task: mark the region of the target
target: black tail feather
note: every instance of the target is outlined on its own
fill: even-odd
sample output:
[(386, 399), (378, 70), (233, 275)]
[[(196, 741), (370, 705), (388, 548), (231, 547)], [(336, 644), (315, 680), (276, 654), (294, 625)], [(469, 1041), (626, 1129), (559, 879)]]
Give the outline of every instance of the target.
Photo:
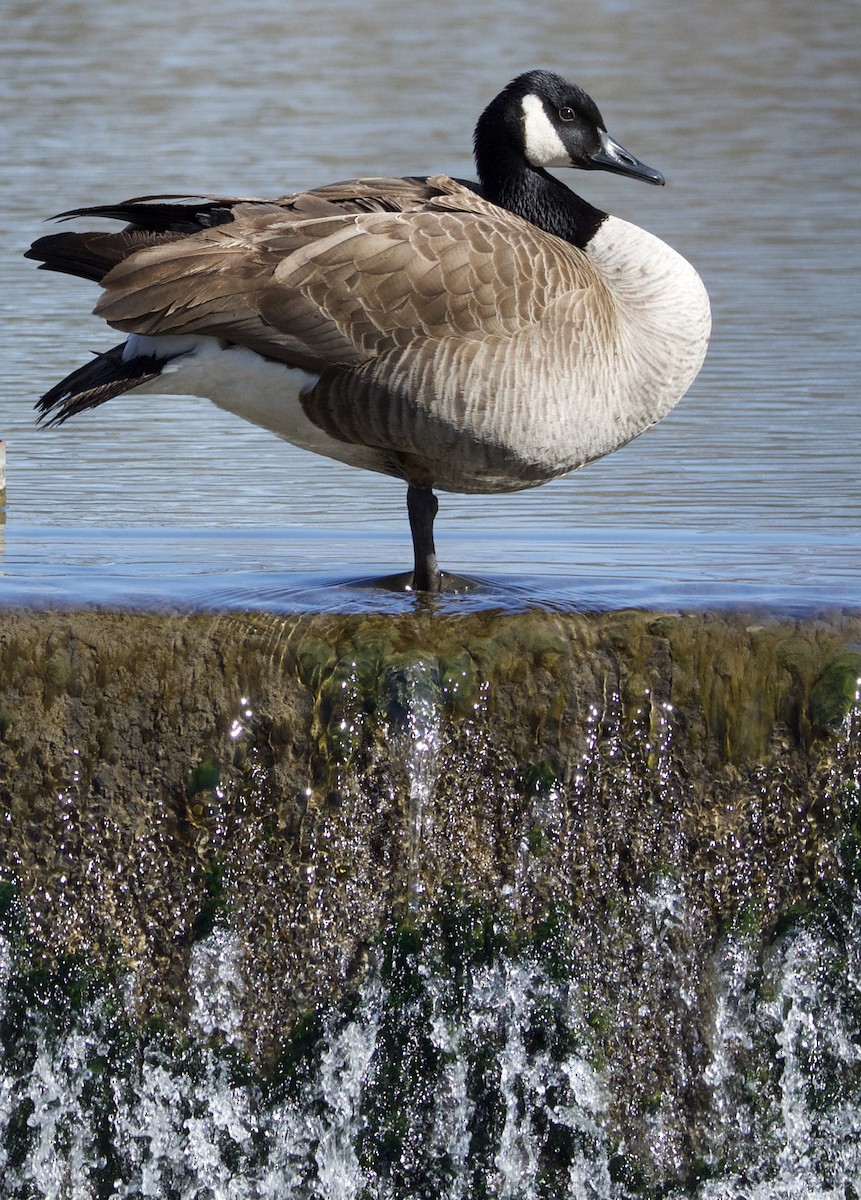
[(44, 427), (57, 425), (82, 412), (100, 405), (110, 399), (159, 376), (165, 360), (150, 356), (133, 358), (124, 363), (122, 356), (125, 345), (121, 344), (104, 353), (97, 353), (93, 361), (79, 367), (44, 395), (37, 403), (40, 424)]
[(100, 282), (111, 269), (129, 255), (142, 248), (181, 239), (204, 229), (234, 220), (229, 202), (210, 198), (201, 198), (198, 203), (175, 203), (173, 197), (143, 197), (118, 204), (73, 209), (59, 215), (57, 219), (70, 219), (76, 217), (97, 217), (125, 221), (128, 227), (120, 231), (61, 232), (40, 237), (25, 253), (25, 257), (40, 262), (40, 268)]
[(232, 206), (241, 200), (214, 197), (143, 196), (115, 204), (82, 207), (57, 214), (55, 220), (67, 220), (79, 217), (95, 217), (122, 221), (138, 230), (153, 233), (175, 232), (186, 235), (217, 225), (233, 221)]
[[(55, 218), (98, 217), (127, 222), (126, 228), (119, 231), (61, 232), (38, 238), (25, 254), (26, 258), (39, 262), (40, 268), (99, 282), (118, 264), (139, 249), (177, 240), (234, 219), (231, 207), (236, 201), (213, 197), (144, 196), (112, 205), (103, 205), (69, 210)], [(152, 355), (123, 360), (123, 344), (98, 354), (93, 361), (78, 368), (45, 394), (37, 404), (40, 425), (47, 426), (57, 425), (78, 414), (158, 377), (166, 360)]]
[(65, 232), (43, 236), (33, 243), (23, 257), (40, 262), (40, 268), (99, 282), (116, 265), (133, 252), (141, 248), (185, 236), (179, 233), (155, 234), (137, 230), (127, 230), (120, 232)]

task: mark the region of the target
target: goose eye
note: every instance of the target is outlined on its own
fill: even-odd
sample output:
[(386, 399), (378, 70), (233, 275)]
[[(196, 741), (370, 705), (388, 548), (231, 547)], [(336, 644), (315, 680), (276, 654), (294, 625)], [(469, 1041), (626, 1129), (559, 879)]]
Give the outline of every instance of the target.
[(564, 107), (559, 110), (559, 115), (561, 120), (567, 122), (573, 121), (575, 118), (575, 113), (573, 109), (569, 107)]

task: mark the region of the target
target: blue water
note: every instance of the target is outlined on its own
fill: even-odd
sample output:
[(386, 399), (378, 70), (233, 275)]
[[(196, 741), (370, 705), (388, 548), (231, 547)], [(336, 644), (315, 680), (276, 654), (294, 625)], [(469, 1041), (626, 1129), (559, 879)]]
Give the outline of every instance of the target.
[[(202, 527), (140, 528), (57, 528), (32, 526), (6, 534), (7, 572), (0, 579), (0, 599), (8, 605), (59, 608), (68, 605), (181, 612), (194, 610), (341, 611), (404, 612), (424, 602), (395, 588), (388, 578), (408, 566), (408, 531), (398, 538), (393, 531), (363, 537), (363, 562), (348, 568), (355, 541), (339, 529), (314, 530), (292, 527), (232, 531)], [(532, 606), (584, 611), (631, 607), (703, 609), (726, 606), (759, 607), (808, 615), (858, 606), (859, 584), (844, 536), (821, 534), (815, 546), (802, 545), (781, 534), (745, 534), (743, 552), (728, 536), (702, 530), (694, 544), (690, 531), (667, 528), (613, 531), (611, 543), (598, 531), (581, 535), (567, 542), (565, 564), (557, 564), (560, 542), (550, 534), (532, 533), (527, 544), (511, 544), (505, 531), (460, 536), (449, 562), (454, 576), (451, 593), (432, 601), (439, 612), (462, 612), (488, 607), (516, 611)], [(730, 561), (737, 554), (733, 578), (715, 578), (715, 561)]]
[(558, 0), (528, 10), (509, 0), (488, 16), (465, 0), (447, 0), (404, 16), (393, 0), (368, 8), (346, 0), (325, 7), (263, 0), (240, 22), (227, 1), (101, 5), (60, 1), (47, 7), (12, 6), (0, 54), (0, 136), (5, 164), (0, 429), (9, 449), (0, 602), (354, 607), (404, 604), (351, 583), (406, 569), (410, 552), (402, 487), (304, 454), (200, 401), (117, 401), (54, 432), (36, 432), (31, 406), (42, 391), (116, 336), (87, 314), (96, 296), (88, 284), (38, 272), (19, 256), (51, 213), (75, 205), (157, 191), (272, 194), (362, 173), (436, 171), (469, 174), (471, 125), (483, 104), (517, 71), (538, 64), (562, 70), (594, 92), (614, 135), (668, 175), (667, 189), (649, 189), (610, 175), (566, 176), (591, 201), (657, 232), (697, 264), (713, 299), (715, 330), (709, 358), (690, 394), (661, 426), (599, 464), (534, 492), (499, 498), (443, 497), (437, 542), (444, 567), (488, 581), (461, 603), (574, 605), (748, 603), (804, 607), (861, 602), (858, 319), (861, 272), (857, 177), (851, 166), (861, 150), (856, 1), (753, 0), (744, 6), (597, 0), (575, 10)]

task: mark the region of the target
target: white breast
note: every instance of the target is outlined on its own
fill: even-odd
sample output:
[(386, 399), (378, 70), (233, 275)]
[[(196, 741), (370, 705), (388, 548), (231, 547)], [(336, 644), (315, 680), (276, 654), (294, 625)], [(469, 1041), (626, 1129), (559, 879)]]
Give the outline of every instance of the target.
[[(654, 235), (620, 219), (609, 216), (590, 241), (585, 252), (600, 273), (614, 301), (618, 315), (620, 359), (602, 364), (607, 376), (604, 383), (609, 393), (618, 395), (623, 411), (610, 415), (619, 435), (627, 424), (633, 436), (663, 418), (676, 405), (694, 381), (704, 361), (711, 328), (710, 304), (705, 286), (690, 263)], [(625, 393), (621, 395), (610, 381), (613, 372)], [(628, 438), (618, 437), (617, 446)], [(596, 391), (603, 385), (596, 379)]]

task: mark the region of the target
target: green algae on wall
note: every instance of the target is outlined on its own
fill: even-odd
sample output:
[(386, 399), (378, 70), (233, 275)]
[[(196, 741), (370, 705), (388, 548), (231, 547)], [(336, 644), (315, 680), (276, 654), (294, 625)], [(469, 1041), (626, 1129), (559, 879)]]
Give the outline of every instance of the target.
[[(688, 615), (629, 611), (593, 615), (548, 613), (443, 615), (422, 608), (406, 616), (177, 616), (3, 613), (0, 628), (0, 761), (5, 819), (0, 867), (29, 896), (34, 927), (72, 951), (120, 946), (139, 973), (145, 995), (160, 993), (171, 1005), (216, 860), (222, 862), (234, 912), (295, 982), (290, 1007), (332, 984), (414, 886), (431, 896), (443, 885), (481, 896), (526, 882), (522, 909), (539, 913), (554, 895), (608, 896), (673, 865), (673, 837), (682, 836), (687, 865), (707, 893), (716, 925), (747, 904), (769, 912), (803, 902), (806, 883), (833, 869), (826, 791), (836, 728), (854, 703), (859, 619), (852, 616), (807, 621), (754, 619), (748, 614)], [(290, 931), (275, 932), (266, 905), (290, 914)], [(424, 752), (419, 723), (433, 713), (432, 737)], [(738, 846), (744, 847), (744, 872), (733, 869)]]
[[(577, 991), (575, 1041), (610, 1096), (602, 1121), (626, 1137), (628, 1150), (614, 1160), (618, 1179), (694, 1178), (712, 1112), (703, 1073), (715, 1019), (714, 961), (730, 939), (752, 948), (748, 975), (767, 999), (769, 953), (798, 925), (848, 921), (859, 839), (857, 739), (852, 726), (860, 619), (768, 620), (748, 614), (552, 613), (442, 615), (426, 609), (401, 617), (154, 616), (106, 614), (4, 614), (0, 620), (0, 878), (15, 894), (17, 963), (29, 980), (101, 978), (128, 1039), (166, 1028), (178, 1047), (201, 1034), (196, 992), (202, 947), (230, 938), (237, 1012), (209, 1035), (253, 1070), (274, 1071), (282, 1057), (310, 1052), (307, 1030), (346, 1021), (372, 978), (393, 998), (391, 1044), (402, 1036), (397, 997), (422, 1009), (410, 972), (442, 962), (452, 981), (447, 1006), (487, 970), (498, 981), (518, 962)], [(382, 1088), (368, 1127), (376, 1158), (421, 1143), (420, 1133), (394, 1123), (391, 1093)], [(564, 1171), (567, 1153), (598, 1153), (576, 1137), (541, 1169)], [(473, 1098), (498, 1123), (502, 1101), (479, 1089), (480, 1053)], [(416, 1088), (435, 1051), (416, 1045)], [(746, 1082), (738, 1103), (752, 1103)]]

